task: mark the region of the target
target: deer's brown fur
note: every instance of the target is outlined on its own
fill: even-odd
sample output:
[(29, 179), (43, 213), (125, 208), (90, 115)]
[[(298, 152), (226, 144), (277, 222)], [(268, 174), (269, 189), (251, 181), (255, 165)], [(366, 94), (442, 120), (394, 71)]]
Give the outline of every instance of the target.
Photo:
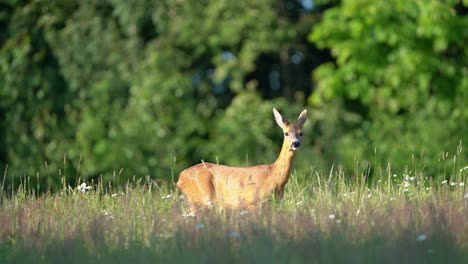
[(252, 166), (254, 167), (235, 167), (203, 162), (186, 169), (180, 173), (177, 185), (184, 195), (189, 205), (193, 208), (205, 207), (212, 205), (233, 209), (244, 208), (252, 209), (265, 200), (273, 196), (276, 198), (281, 199), (290, 174), (293, 159), (296, 151), (300, 144), (300, 139), (302, 135), (302, 127), (306, 119), (307, 110), (302, 111), (296, 123), (290, 123), (279, 114), (276, 109), (273, 109), (276, 121), (283, 130), (284, 135), (284, 139), (281, 151), (276, 161), (271, 164)]

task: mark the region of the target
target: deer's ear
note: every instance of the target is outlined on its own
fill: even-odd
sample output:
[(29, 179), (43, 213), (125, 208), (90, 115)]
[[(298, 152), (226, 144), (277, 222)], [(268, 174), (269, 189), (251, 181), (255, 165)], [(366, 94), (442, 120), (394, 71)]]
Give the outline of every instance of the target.
[(277, 108), (273, 108), (273, 111), (276, 123), (277, 123), (283, 130), (286, 125), (287, 127), (288, 122), (287, 120), (283, 118), (283, 116), (275, 109)]
[(297, 121), (296, 124), (302, 127), (304, 124), (307, 118), (307, 110), (303, 110), (299, 116)]

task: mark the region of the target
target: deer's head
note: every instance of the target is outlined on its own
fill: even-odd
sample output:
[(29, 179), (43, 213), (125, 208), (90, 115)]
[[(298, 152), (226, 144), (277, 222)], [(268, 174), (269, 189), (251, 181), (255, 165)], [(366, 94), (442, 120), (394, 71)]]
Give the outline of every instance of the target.
[(307, 110), (303, 110), (300, 114), (296, 122), (295, 123), (291, 123), (286, 119), (273, 107), (273, 111), (277, 124), (282, 128), (284, 135), (284, 144), (288, 144), (290, 146), (290, 150), (294, 151), (298, 149), (301, 145), (301, 139), (303, 135), (302, 128), (307, 118)]

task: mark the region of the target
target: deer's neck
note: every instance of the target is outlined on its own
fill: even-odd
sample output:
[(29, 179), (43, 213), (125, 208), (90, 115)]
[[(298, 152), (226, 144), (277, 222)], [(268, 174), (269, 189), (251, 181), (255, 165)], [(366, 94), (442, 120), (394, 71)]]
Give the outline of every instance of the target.
[(286, 184), (290, 175), (290, 173), (295, 152), (291, 150), (289, 144), (283, 141), (283, 145), (280, 153), (277, 159), (273, 164), (273, 168), (272, 177), (274, 183), (281, 193)]

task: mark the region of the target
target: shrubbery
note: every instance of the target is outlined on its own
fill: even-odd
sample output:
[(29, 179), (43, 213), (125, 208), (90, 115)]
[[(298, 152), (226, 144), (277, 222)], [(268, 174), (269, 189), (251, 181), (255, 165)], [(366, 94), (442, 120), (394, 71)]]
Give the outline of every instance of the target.
[(116, 173), (123, 179), (148, 175), (160, 179), (171, 180), (182, 168), (202, 160), (241, 166), (273, 162), (281, 146), (281, 135), (274, 123), (271, 108), (275, 106), (291, 118), (304, 107), (309, 109), (305, 143), (295, 162), (295, 168), (306, 176), (313, 165), (326, 172), (334, 165), (342, 164), (351, 173), (356, 165), (355, 160), (366, 160), (369, 172), (390, 162), (395, 169), (423, 169), (436, 178), (444, 173), (445, 163), (455, 155), (466, 158), (465, 152), (454, 153), (468, 142), (468, 76), (466, 4), (458, 1), (414, 1), (394, 0), (390, 2), (346, 1), (340, 4), (330, 1), (319, 1), (323, 6), (309, 5), (307, 1), (155, 1), (139, 0), (130, 4), (125, 1), (12, 1), (0, 4), (0, 167), (10, 177), (30, 177), (57, 187), (63, 174), (73, 184), (78, 177), (111, 179)]

